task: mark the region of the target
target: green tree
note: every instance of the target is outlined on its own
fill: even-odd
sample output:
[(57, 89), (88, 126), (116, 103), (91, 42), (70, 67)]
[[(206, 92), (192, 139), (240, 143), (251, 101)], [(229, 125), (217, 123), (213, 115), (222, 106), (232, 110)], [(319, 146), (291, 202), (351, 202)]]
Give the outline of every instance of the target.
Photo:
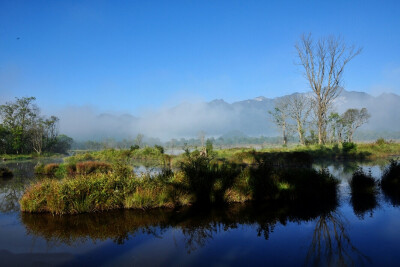
[(30, 137), (28, 133), (32, 125), (37, 118), (39, 113), (39, 109), (33, 102), (35, 99), (35, 97), (21, 97), (23, 98), (18, 98), (13, 102), (7, 102), (0, 106), (0, 115), (3, 122), (3, 126), (7, 129), (11, 131), (13, 137), (12, 144), (13, 148), (16, 153), (22, 153), (27, 152), (29, 143), (28, 141)]
[(368, 121), (371, 116), (368, 112), (366, 108), (361, 108), (363, 109), (348, 109), (342, 116), (343, 125), (344, 125), (347, 137), (347, 142), (352, 142), (354, 133), (356, 130), (364, 124), (368, 122)]

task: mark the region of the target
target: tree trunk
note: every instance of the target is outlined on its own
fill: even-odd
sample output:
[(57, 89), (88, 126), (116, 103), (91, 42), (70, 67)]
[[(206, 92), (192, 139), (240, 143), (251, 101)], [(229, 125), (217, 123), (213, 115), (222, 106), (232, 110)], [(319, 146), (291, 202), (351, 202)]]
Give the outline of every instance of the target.
[(283, 130), (282, 128), (283, 134), (283, 145), (287, 145), (287, 141), (286, 130), (286, 126), (283, 126)]
[(298, 123), (298, 132), (301, 146), (302, 145), (304, 145), (304, 136), (302, 126), (301, 128), (301, 124), (298, 120), (297, 125)]

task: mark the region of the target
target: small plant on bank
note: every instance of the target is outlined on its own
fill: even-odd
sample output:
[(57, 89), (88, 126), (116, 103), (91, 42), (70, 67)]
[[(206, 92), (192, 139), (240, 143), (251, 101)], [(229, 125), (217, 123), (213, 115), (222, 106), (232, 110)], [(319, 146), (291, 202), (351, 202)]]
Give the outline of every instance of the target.
[(357, 150), (357, 144), (356, 144), (352, 142), (343, 142), (342, 145), (342, 152), (346, 154), (349, 153), (355, 153)]

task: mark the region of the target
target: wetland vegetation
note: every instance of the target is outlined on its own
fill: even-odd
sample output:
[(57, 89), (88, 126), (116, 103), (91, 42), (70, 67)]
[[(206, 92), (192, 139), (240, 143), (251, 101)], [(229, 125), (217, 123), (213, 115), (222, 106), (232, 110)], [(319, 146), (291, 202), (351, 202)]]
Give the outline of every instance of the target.
[[(211, 149), (206, 153), (196, 150), (186, 152), (178, 156), (163, 155), (158, 148), (144, 148), (145, 155), (156, 155), (161, 172), (153, 174), (148, 173), (136, 174), (128, 163), (132, 158), (131, 150), (108, 150), (79, 154), (66, 158), (64, 163), (59, 164), (37, 165), (34, 170), (39, 174), (45, 174), (44, 178), (33, 184), (26, 190), (20, 201), (22, 212), (49, 212), (55, 214), (71, 214), (119, 209), (176, 208), (186, 206), (251, 202), (268, 203), (286, 203), (295, 202), (312, 204), (336, 200), (339, 181), (325, 168), (317, 170), (311, 167), (316, 155), (332, 151), (328, 147), (321, 152), (316, 149), (312, 152), (295, 148), (291, 150), (285, 148), (283, 151), (227, 150), (215, 151)], [(373, 199), (377, 191), (378, 184), (371, 176), (358, 168), (353, 174), (350, 184), (352, 192), (352, 201), (356, 209), (363, 210), (361, 203), (369, 203), (365, 209), (377, 202)], [(396, 177), (398, 161), (393, 160), (383, 177)], [(363, 146), (369, 148), (381, 145), (373, 144)], [(171, 168), (171, 162), (175, 164), (176, 168)]]

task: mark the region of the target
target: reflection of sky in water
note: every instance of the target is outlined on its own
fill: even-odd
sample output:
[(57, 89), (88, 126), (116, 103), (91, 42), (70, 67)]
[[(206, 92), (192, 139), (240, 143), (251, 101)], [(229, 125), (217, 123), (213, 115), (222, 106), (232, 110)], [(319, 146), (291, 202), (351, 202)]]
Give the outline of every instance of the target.
[[(197, 227), (187, 230), (183, 226), (191, 218), (181, 221), (164, 222), (162, 227), (152, 226), (151, 233), (142, 232), (144, 225), (129, 233), (129, 238), (122, 244), (118, 244), (109, 238), (105, 240), (94, 239), (85, 235), (78, 241), (68, 244), (50, 239), (46, 240), (44, 236), (35, 234), (29, 230), (32, 225), (25, 225), (21, 220), (21, 214), (17, 211), (0, 212), (0, 258), (16, 263), (20, 261), (34, 263), (39, 261), (58, 264), (103, 265), (109, 266), (124, 265), (178, 265), (203, 266), (212, 263), (212, 265), (284, 265), (288, 266), (302, 265), (306, 262), (318, 224), (321, 223), (322, 216), (305, 221), (275, 221), (270, 229), (266, 239), (262, 232), (259, 236), (260, 221), (234, 224), (210, 220), (204, 233)], [(379, 205), (371, 212), (362, 217), (355, 215), (347, 194), (341, 199), (340, 206), (333, 215), (345, 232), (343, 239), (349, 239), (342, 247), (349, 256), (347, 263), (381, 266), (396, 265), (400, 260), (400, 207), (394, 207), (387, 203), (379, 196)], [(342, 194), (348, 192), (348, 181), (355, 166), (338, 163), (327, 166), (333, 175), (341, 179)], [(21, 188), (17, 186), (24, 181), (18, 176), (0, 183), (1, 197), (6, 193), (5, 189)], [(373, 177), (379, 178), (382, 173), (382, 166), (367, 164), (360, 164), (365, 171), (371, 170)], [(118, 228), (123, 219), (115, 216), (108, 227)], [(153, 172), (150, 168), (138, 167), (137, 172)], [(338, 260), (341, 251), (335, 250), (333, 260)], [(327, 220), (328, 230), (333, 231), (331, 218)], [(311, 263), (318, 253), (311, 250)], [(21, 164), (19, 164), (20, 173), (24, 172)], [(35, 178), (28, 177), (28, 182)], [(64, 229), (67, 233), (72, 230)]]

